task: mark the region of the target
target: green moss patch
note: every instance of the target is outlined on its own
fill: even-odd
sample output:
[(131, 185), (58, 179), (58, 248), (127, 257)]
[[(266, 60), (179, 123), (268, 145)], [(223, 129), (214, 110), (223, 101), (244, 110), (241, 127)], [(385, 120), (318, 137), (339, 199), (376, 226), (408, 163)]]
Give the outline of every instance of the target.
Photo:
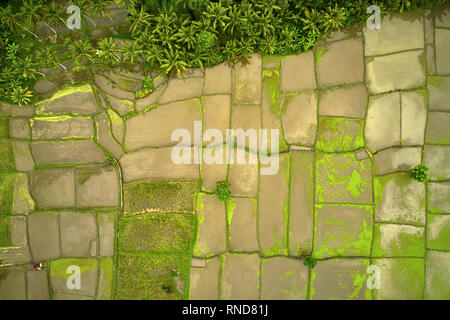
[(420, 258), (391, 258), (389, 259), (376, 259), (374, 264), (380, 267), (380, 289), (372, 291), (376, 299), (389, 300), (415, 300), (423, 298), (423, 290), (425, 282), (425, 276), (424, 259)]
[(319, 117), (318, 128), (316, 142), (316, 149), (325, 152), (342, 152), (353, 151), (358, 149), (364, 147), (364, 140), (363, 133), (364, 121), (359, 119), (352, 119), (333, 117)]
[(9, 119), (5, 117), (0, 117), (0, 138), (8, 138), (9, 136)]
[(135, 91), (137, 87), (142, 87), (142, 81), (121, 76), (116, 74), (115, 76), (115, 80), (119, 86), (120, 86), (126, 90), (131, 91)]
[(450, 215), (443, 215), (429, 214), (427, 218), (428, 219), (427, 228), (427, 248), (446, 251), (450, 251)]
[(374, 241), (373, 245), (372, 256), (377, 257), (423, 257), (425, 253), (425, 239), (424, 228), (406, 225), (388, 224), (375, 224), (374, 235)]
[(313, 257), (319, 259), (331, 257), (335, 257), (362, 256), (369, 257), (370, 253), (372, 238), (372, 206), (368, 206), (347, 205), (349, 206), (335, 205), (316, 205), (316, 219), (315, 232), (316, 236), (315, 247), (313, 251)]
[(1, 216), (0, 214), (0, 247), (6, 247), (11, 245), (10, 236), (10, 217), (8, 216)]
[[(278, 70), (263, 70), (263, 90), (267, 90), (262, 94), (267, 94), (270, 100), (270, 103), (268, 111), (275, 117), (280, 121), (281, 118), (279, 106), (280, 106), (280, 74)], [(286, 141), (284, 140), (284, 136), (280, 131), (280, 137), (279, 152), (285, 151), (288, 147)]]
[(330, 202), (335, 203), (349, 202), (356, 203), (370, 203), (372, 199), (371, 174), (371, 163), (369, 158), (361, 161), (357, 160), (354, 153), (333, 154), (317, 153), (316, 158), (316, 201), (320, 203)]
[(67, 86), (60, 89), (52, 95), (53, 96), (47, 100), (53, 100), (58, 99), (74, 93), (80, 92), (84, 93), (92, 91), (91, 85), (87, 84), (83, 84), (85, 85), (75, 86)]
[(141, 300), (168, 300), (185, 299), (187, 295), (186, 285), (189, 274), (190, 254), (179, 255), (147, 254), (125, 254), (123, 253), (119, 255), (117, 291), (116, 298), (120, 300), (125, 299), (130, 300), (134, 299)]
[(15, 170), (15, 165), (13, 153), (11, 143), (10, 141), (0, 141), (0, 170)]
[(412, 180), (408, 173), (397, 173), (383, 176), (375, 177), (373, 185), (376, 209), (376, 217), (377, 221), (387, 222), (402, 223), (420, 226), (423, 226), (425, 222), (425, 187), (422, 183)]
[(450, 212), (450, 197), (448, 196), (450, 193), (450, 182), (445, 182), (433, 183), (427, 182), (428, 212), (439, 213), (445, 213)]
[(176, 214), (169, 215), (161, 214), (153, 214), (149, 215), (143, 215), (120, 220), (120, 227), (119, 250), (135, 252), (138, 251), (175, 252), (182, 253), (191, 251), (195, 233), (195, 216), (191, 216)]
[(368, 259), (341, 259), (331, 259), (320, 261), (315, 269), (311, 270), (310, 297), (315, 300), (359, 300), (364, 299), (369, 300), (372, 298), (370, 290), (367, 287), (367, 275), (366, 270), (370, 263)]
[(113, 258), (110, 257), (106, 258), (100, 258), (100, 276), (97, 295), (99, 299), (107, 300), (112, 299), (113, 288), (114, 274), (114, 267)]
[(15, 173), (0, 171), (0, 216), (3, 215), (8, 214), (11, 212), (13, 200), (13, 195), (15, 183)]
[(444, 77), (438, 76), (430, 76), (427, 78), (427, 82), (428, 84), (433, 86), (439, 88), (443, 85), (444, 81)]
[(280, 91), (279, 87), (280, 83), (279, 75), (279, 71), (275, 70), (263, 70), (263, 80), (268, 92), (271, 104), (270, 110), (274, 116), (280, 117), (279, 107), (280, 99)]
[(446, 300), (450, 300), (450, 272), (447, 271), (450, 270), (450, 252), (436, 251), (431, 250), (427, 252), (426, 259), (426, 287), (424, 295), (424, 299)]
[(129, 217), (146, 213), (175, 213), (194, 214), (194, 203), (199, 186), (197, 180), (157, 180), (155, 181), (137, 181), (124, 185), (124, 206), (123, 217)]
[(268, 69), (279, 69), (281, 66), (281, 58), (278, 56), (270, 56), (264, 55), (263, 58), (262, 62), (263, 68)]

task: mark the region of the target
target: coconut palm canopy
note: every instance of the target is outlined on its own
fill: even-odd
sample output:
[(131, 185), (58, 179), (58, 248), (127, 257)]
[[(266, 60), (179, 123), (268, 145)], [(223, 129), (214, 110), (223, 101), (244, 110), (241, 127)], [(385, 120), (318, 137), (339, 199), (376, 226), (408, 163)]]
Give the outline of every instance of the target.
[[(34, 100), (31, 96), (25, 100), (17, 99), (17, 94), (12, 95), (10, 89), (20, 87), (32, 92), (34, 82), (41, 76), (40, 70), (56, 64), (66, 70), (64, 61), (74, 61), (76, 68), (88, 68), (94, 64), (113, 66), (124, 63), (141, 64), (148, 69), (169, 73), (180, 73), (187, 68), (211, 66), (228, 59), (233, 63), (251, 53), (260, 53), (272, 55), (287, 55), (305, 51), (312, 47), (323, 34), (365, 21), (368, 16), (365, 9), (373, 2), (366, 0), (351, 1), (311, 0), (246, 0), (242, 1), (224, 0), (215, 1), (203, 0), (71, 0), (67, 1), (29, 0), (4, 2), (0, 7), (0, 69), (2, 76), (0, 83), (0, 99), (14, 103), (26, 103)], [(126, 41), (120, 46), (111, 38), (96, 40), (89, 38), (87, 32), (80, 32), (75, 41), (70, 41), (70, 35), (64, 27), (68, 16), (67, 5), (76, 5), (80, 8), (82, 28), (96, 27), (95, 17), (103, 17), (114, 23), (110, 11), (115, 5), (128, 10), (127, 29), (118, 36)], [(376, 1), (383, 14), (434, 6), (445, 2), (446, 0)], [(36, 34), (38, 24), (44, 25), (52, 35), (40, 39)], [(53, 41), (52, 52), (41, 49)]]

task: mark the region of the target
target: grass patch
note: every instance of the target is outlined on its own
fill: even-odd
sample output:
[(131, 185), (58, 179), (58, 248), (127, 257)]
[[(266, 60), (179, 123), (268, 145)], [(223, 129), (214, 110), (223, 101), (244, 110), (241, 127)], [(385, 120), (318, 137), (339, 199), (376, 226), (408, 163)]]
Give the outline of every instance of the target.
[(124, 185), (124, 206), (123, 217), (129, 217), (146, 213), (175, 213), (194, 214), (194, 202), (199, 186), (197, 180), (157, 180), (155, 181), (137, 181)]
[(0, 171), (0, 215), (10, 214), (12, 208), (14, 188), (15, 184), (15, 174), (10, 172)]
[(6, 247), (11, 245), (10, 234), (10, 217), (8, 216), (0, 216), (0, 247)]
[(120, 227), (119, 250), (135, 252), (138, 251), (169, 252), (176, 253), (191, 252), (195, 235), (195, 227), (196, 217), (192, 216), (176, 214), (151, 214), (149, 215), (142, 215), (126, 219), (120, 220)]
[(118, 273), (117, 294), (116, 298), (120, 300), (177, 300), (186, 298), (186, 283), (189, 275), (190, 253), (181, 255), (175, 254), (166, 255), (158, 254), (127, 254), (121, 253), (119, 257)]
[(10, 141), (0, 141), (0, 170), (15, 170), (15, 165), (13, 153), (11, 143)]
[(9, 119), (4, 117), (0, 117), (0, 138), (8, 138), (9, 136)]

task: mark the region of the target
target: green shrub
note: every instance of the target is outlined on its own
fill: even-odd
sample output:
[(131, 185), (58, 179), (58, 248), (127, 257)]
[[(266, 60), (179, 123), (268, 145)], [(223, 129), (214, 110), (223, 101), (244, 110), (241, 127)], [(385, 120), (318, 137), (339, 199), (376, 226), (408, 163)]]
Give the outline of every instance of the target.
[(316, 266), (317, 262), (318, 261), (310, 256), (305, 256), (303, 262), (304, 265), (310, 269), (312, 269)]
[(146, 77), (143, 82), (143, 87), (150, 92), (152, 92), (154, 89), (154, 83), (153, 78), (149, 77)]
[(215, 44), (215, 37), (211, 32), (204, 30), (203, 30), (198, 34), (197, 39), (197, 51), (200, 53), (205, 53), (209, 51)]
[(222, 182), (217, 182), (216, 185), (216, 192), (215, 192), (218, 198), (221, 202), (225, 202), (229, 200), (231, 195), (230, 189), (230, 185), (228, 182), (224, 181)]
[(154, 85), (153, 78), (147, 77), (143, 79), (143, 88), (135, 92), (135, 98), (138, 99), (148, 96), (149, 94), (153, 92), (154, 88)]
[(411, 178), (420, 182), (424, 182), (428, 180), (429, 180), (429, 168), (424, 165), (418, 165), (412, 169), (411, 172)]

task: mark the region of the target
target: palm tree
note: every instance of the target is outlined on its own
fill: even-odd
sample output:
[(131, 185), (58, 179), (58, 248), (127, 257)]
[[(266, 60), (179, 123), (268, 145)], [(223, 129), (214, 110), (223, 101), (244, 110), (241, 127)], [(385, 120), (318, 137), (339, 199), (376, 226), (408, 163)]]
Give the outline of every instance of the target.
[(32, 60), (31, 56), (28, 56), (23, 59), (18, 58), (16, 61), (17, 62), (12, 65), (17, 69), (15, 70), (19, 70), (20, 76), (21, 77), (26, 80), (31, 79), (36, 79), (37, 75), (45, 76), (44, 74), (40, 72), (36, 69), (36, 65)]
[(164, 57), (164, 53), (161, 48), (160, 46), (153, 44), (148, 47), (144, 52), (146, 63), (150, 65), (152, 69), (154, 67), (155, 67), (161, 63), (163, 61)]
[(64, 71), (68, 69), (62, 64), (58, 61), (57, 52), (56, 48), (51, 46), (47, 46), (38, 51), (36, 56), (37, 60), (44, 64), (46, 66), (53, 67), (58, 65), (64, 69)]
[(136, 1), (134, 0), (115, 0), (116, 3), (122, 8), (127, 9), (125, 10), (129, 11), (136, 7)]
[(179, 48), (179, 45), (177, 44), (178, 34), (175, 29), (174, 29), (170, 27), (164, 27), (166, 28), (161, 28), (161, 29), (158, 33), (159, 36), (158, 39), (159, 44), (164, 48), (174, 49), (175, 48)]
[(140, 33), (136, 40), (136, 41), (143, 50), (145, 50), (153, 46), (156, 42), (156, 34), (151, 32), (149, 28), (147, 27), (146, 26), (145, 30)]
[(56, 0), (50, 3), (50, 4), (43, 7), (43, 18), (54, 33), (57, 34), (57, 32), (51, 27), (49, 26), (53, 25), (56, 27), (61, 24), (66, 23), (66, 18), (67, 14), (65, 8), (56, 4)]
[(196, 25), (192, 24), (188, 26), (182, 26), (179, 30), (177, 34), (177, 36), (180, 42), (186, 45), (188, 49), (193, 49), (196, 45), (197, 41), (196, 34)]
[(217, 30), (213, 28), (211, 24), (211, 20), (207, 19), (208, 18), (204, 18), (200, 20), (196, 20), (192, 22), (198, 30), (205, 31), (207, 31), (211, 33), (217, 34), (218, 32)]
[(314, 9), (310, 10), (312, 11), (306, 10), (304, 12), (305, 18), (301, 18), (300, 20), (302, 21), (304, 25), (303, 30), (308, 32), (311, 35), (320, 35), (321, 33), (321, 29), (320, 31), (319, 26), (323, 20), (323, 18), (320, 12), (319, 12)]
[(275, 37), (276, 36), (269, 36), (262, 39), (261, 40), (259, 46), (261, 52), (268, 54), (273, 54), (273, 53), (275, 50), (277, 45), (277, 41)]
[(222, 6), (221, 0), (217, 3), (209, 2), (205, 16), (211, 20), (213, 24), (213, 27), (215, 30), (218, 23), (222, 28), (225, 27), (226, 23), (230, 18), (227, 16), (228, 8)]
[(232, 34), (233, 34), (235, 29), (236, 28), (241, 24), (249, 20), (244, 16), (242, 9), (234, 4), (233, 6), (228, 13), (229, 18), (229, 22), (225, 25), (224, 30), (225, 32), (228, 28), (230, 32)]
[(258, 33), (264, 37), (264, 38), (270, 35), (273, 35), (275, 30), (275, 25), (277, 25), (278, 24), (274, 16), (271, 12), (266, 13), (262, 13), (255, 16), (256, 20), (254, 24)]
[(346, 17), (345, 8), (338, 8), (337, 4), (336, 3), (334, 8), (330, 7), (329, 6), (325, 12), (323, 21), (324, 23), (325, 28), (325, 32), (329, 30), (330, 29), (335, 29), (339, 30), (344, 24)]
[(205, 52), (200, 52), (197, 50), (193, 51), (195, 52), (188, 53), (188, 55), (190, 62), (190, 67), (195, 67), (193, 68), (200, 67), (204, 72), (204, 66), (205, 64), (208, 60), (209, 53)]
[(240, 54), (244, 56), (245, 56), (254, 52), (255, 42), (253, 38), (247, 37), (243, 37), (242, 36), (241, 41), (239, 41), (240, 50)]
[(14, 31), (20, 28), (28, 32), (38, 39), (38, 36), (21, 23), (20, 19), (18, 14), (14, 14), (12, 11), (10, 6), (8, 4), (8, 6), (4, 8), (0, 7), (0, 21), (2, 26), (12, 31)]
[(93, 61), (94, 51), (89, 40), (83, 39), (82, 39), (74, 41), (72, 44), (69, 45), (69, 50), (73, 58), (75, 63), (77, 66), (81, 66)]
[(266, 1), (261, 1), (257, 3), (256, 2), (256, 7), (260, 9), (264, 14), (271, 13), (276, 10), (281, 10), (281, 8), (276, 4), (281, 1), (277, 0), (264, 0)]
[(161, 69), (162, 69), (164, 73), (168, 74), (172, 72), (176, 72), (179, 75), (181, 75), (181, 72), (185, 70), (188, 66), (188, 65), (181, 54), (180, 51), (171, 49), (169, 50), (166, 49), (165, 52), (164, 57), (162, 60)]
[[(16, 78), (11, 78), (10, 77), (9, 82), (7, 87), (9, 91), (13, 91), (16, 87), (22, 86), (23, 82), (22, 79)], [(17, 70), (15, 70), (13, 74), (17, 74)], [(11, 76), (10, 74), (9, 76)]]
[(150, 27), (151, 25), (151, 15), (145, 11), (144, 7), (142, 7), (139, 11), (135, 9), (132, 9), (127, 19), (130, 23), (129, 29), (131, 32), (133, 36), (138, 32), (143, 30), (146, 27)]
[(2, 77), (1, 76), (0, 81), (5, 81), (12, 76), (14, 76), (14, 71), (11, 67), (7, 66), (5, 66), (2, 70), (0, 74)]
[(143, 51), (140, 49), (138, 43), (135, 41), (131, 41), (133, 42), (127, 43), (122, 42), (122, 48), (120, 51), (122, 52), (124, 60), (133, 63), (138, 60), (141, 55)]
[(113, 1), (111, 0), (90, 0), (88, 4), (88, 8), (92, 13), (93, 16), (100, 16), (104, 17), (107, 16), (113, 24), (114, 22), (110, 15), (107, 7), (113, 3)]
[(175, 22), (176, 22), (177, 18), (176, 14), (171, 10), (167, 11), (168, 10), (164, 10), (164, 12), (162, 12), (157, 16), (154, 18), (157, 31), (160, 28), (165, 28), (170, 27), (170, 29)]
[(280, 39), (279, 44), (286, 46), (290, 45), (294, 40), (295, 42), (297, 32), (296, 31), (295, 29), (290, 28), (286, 26), (285, 26), (281, 28), (280, 27), (278, 32), (280, 35)]
[(101, 61), (106, 64), (114, 64), (118, 62), (119, 62), (119, 58), (116, 54), (117, 50), (117, 45), (113, 40), (112, 38), (106, 38), (99, 42), (99, 51), (98, 55)]
[(6, 48), (6, 57), (5, 55), (6, 60), (10, 60), (10, 61), (14, 62), (17, 56), (17, 52), (20, 46), (13, 42), (14, 43), (9, 44)]
[(22, 106), (22, 104), (29, 104), (33, 95), (32, 91), (27, 88), (28, 87), (23, 88), (19, 86), (19, 87), (14, 88), (10, 95), (10, 98), (12, 101), (20, 106)]
[(224, 49), (223, 50), (227, 57), (227, 59), (233, 59), (239, 56), (240, 51), (239, 47), (239, 43), (237, 40), (233, 39), (228, 41), (227, 41)]
[(20, 13), (23, 17), (23, 18), (27, 19), (29, 25), (31, 26), (35, 25), (35, 23), (41, 20), (42, 20), (42, 14), (43, 5), (34, 2), (30, 0), (31, 1), (24, 1), (22, 6), (20, 9)]

